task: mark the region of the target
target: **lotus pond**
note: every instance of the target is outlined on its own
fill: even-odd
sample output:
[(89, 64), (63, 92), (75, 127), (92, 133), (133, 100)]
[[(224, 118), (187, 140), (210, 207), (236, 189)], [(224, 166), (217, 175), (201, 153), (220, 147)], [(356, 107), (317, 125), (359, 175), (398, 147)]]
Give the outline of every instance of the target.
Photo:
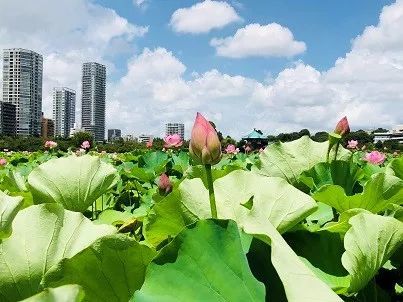
[[(403, 157), (388, 155), (385, 162), (378, 165), (370, 164), (362, 151), (352, 152), (341, 147), (327, 158), (328, 142), (316, 143), (306, 136), (296, 141), (269, 145), (262, 153), (226, 154), (208, 172), (204, 166), (195, 164), (186, 151), (135, 151), (123, 154), (100, 154), (91, 151), (81, 156), (56, 152), (1, 154), (7, 162), (0, 171), (0, 301), (139, 301), (290, 301), (294, 302), (371, 301), (403, 301), (403, 283)], [(209, 183), (213, 184), (217, 219), (212, 219)]]

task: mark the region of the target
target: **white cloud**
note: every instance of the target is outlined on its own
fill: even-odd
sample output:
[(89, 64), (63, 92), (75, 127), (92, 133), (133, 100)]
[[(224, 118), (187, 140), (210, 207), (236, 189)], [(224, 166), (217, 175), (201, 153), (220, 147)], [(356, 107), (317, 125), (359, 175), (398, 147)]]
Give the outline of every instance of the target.
[(220, 28), (234, 22), (238, 22), (242, 20), (232, 6), (226, 2), (222, 1), (217, 1), (205, 0), (207, 1), (200, 2), (190, 7), (177, 9), (171, 16), (170, 24), (174, 31), (182, 33), (206, 33), (213, 29)]
[(137, 7), (141, 8), (143, 10), (147, 9), (147, 8), (149, 4), (150, 0), (133, 0), (133, 4)]
[(306, 50), (306, 46), (304, 42), (294, 40), (294, 37), (291, 31), (287, 28), (276, 23), (272, 23), (267, 25), (253, 24), (246, 25), (245, 27), (238, 29), (234, 36), (230, 36), (225, 38), (215, 38), (211, 40), (210, 45), (216, 48), (217, 55), (227, 57), (236, 58), (240, 58), (256, 56), (267, 57), (291, 57), (302, 53)]
[(62, 0), (58, 1), (48, 0), (27, 1), (23, 0), (6, 0), (0, 2), (0, 49), (18, 47), (31, 49), (43, 55), (44, 63), (43, 94), (43, 110), (46, 116), (52, 117), (52, 92), (54, 86), (65, 86), (75, 89), (77, 93), (77, 103), (76, 108), (80, 109), (81, 79), (81, 64), (86, 61), (97, 61), (107, 65), (108, 73), (114, 70), (114, 66), (110, 58), (123, 52), (133, 51), (133, 42), (135, 38), (142, 36), (148, 31), (148, 27), (134, 25), (111, 9), (96, 4), (88, 0)]

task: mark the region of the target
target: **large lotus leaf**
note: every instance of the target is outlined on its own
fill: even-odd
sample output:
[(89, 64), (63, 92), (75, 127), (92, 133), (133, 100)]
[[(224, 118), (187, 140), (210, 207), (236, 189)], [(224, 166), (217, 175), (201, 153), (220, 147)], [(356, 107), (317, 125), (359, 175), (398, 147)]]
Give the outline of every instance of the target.
[(18, 212), (21, 208), (23, 204), (23, 197), (13, 197), (9, 196), (0, 190), (0, 243), (1, 240), (10, 236), (12, 232), (12, 224), (14, 219)]
[(59, 204), (43, 204), (29, 207), (19, 212), (14, 220), (12, 236), (0, 243), (0, 301), (14, 301), (29, 297), (41, 291), (40, 282), (44, 274), (54, 265), (64, 258), (70, 258), (87, 247), (99, 238), (115, 232), (115, 228), (107, 225), (96, 225), (79, 213), (66, 210)]
[(313, 198), (318, 201), (329, 205), (336, 209), (337, 211), (342, 212), (355, 208), (362, 208), (374, 213), (377, 213), (387, 208), (389, 204), (403, 204), (403, 180), (400, 179), (394, 176), (383, 173), (379, 173), (372, 176), (370, 180), (365, 185), (362, 193), (356, 194), (351, 196), (347, 196), (343, 188), (336, 185), (326, 185), (320, 188), (317, 192), (313, 194)]
[(344, 293), (349, 286), (350, 280), (348, 273), (342, 264), (341, 259), (342, 255), (344, 252), (343, 241), (338, 234), (327, 232), (326, 231), (311, 233), (306, 231), (288, 232), (284, 237), (294, 251), (304, 262), (319, 278), (325, 282), (337, 293)]
[(364, 173), (359, 166), (351, 161), (343, 161), (337, 160), (330, 163), (322, 162), (317, 164), (309, 170), (302, 172), (299, 178), (299, 181), (305, 184), (313, 192), (314, 192), (324, 185), (338, 185), (342, 187), (347, 195), (351, 195), (362, 190), (358, 182), (364, 177)]
[(377, 272), (399, 247), (403, 242), (403, 223), (392, 217), (386, 217), (373, 214), (362, 213), (352, 217), (349, 222), (352, 226), (347, 232), (344, 238), (344, 242), (345, 252), (342, 257), (342, 261), (343, 265), (351, 275), (351, 283), (349, 289), (351, 293), (357, 292), (361, 289), (374, 277)]
[[(286, 182), (284, 179), (276, 177), (268, 177), (247, 171), (237, 170), (219, 179), (214, 182), (214, 187), (217, 205), (218, 217), (222, 218), (235, 220), (239, 225), (243, 224), (245, 220), (250, 220), (258, 216), (263, 216), (282, 233), (291, 228), (315, 210), (317, 206), (314, 200), (308, 195), (298, 190)], [(207, 218), (211, 217), (208, 195), (208, 192), (200, 179), (194, 179), (190, 180), (184, 180), (179, 186), (183, 205), (200, 218)]]
[(55, 288), (48, 288), (40, 293), (33, 296), (20, 302), (79, 302), (83, 301), (85, 295), (83, 290), (79, 285), (71, 284)]
[(145, 301), (173, 302), (186, 301), (264, 301), (265, 297), (264, 286), (254, 278), (250, 270), (242, 245), (237, 225), (232, 221), (204, 220), (198, 222), (182, 232), (168, 245), (163, 248), (155, 260), (148, 266), (145, 281), (141, 289), (135, 293), (132, 301), (140, 302)]
[(387, 166), (386, 169), (386, 173), (394, 175), (398, 177), (403, 180), (403, 157), (399, 157), (401, 158), (396, 158), (391, 161)]
[(176, 236), (187, 225), (194, 222), (198, 219), (193, 215), (184, 207), (180, 201), (181, 199), (181, 194), (179, 190), (175, 190), (159, 202), (154, 205), (147, 215), (143, 224), (143, 234), (147, 242), (155, 246), (157, 246), (167, 238)]
[[(307, 136), (300, 137), (300, 139), (284, 143), (279, 142), (269, 145), (260, 155), (260, 163), (257, 164), (258, 172), (264, 175), (270, 176), (281, 177), (287, 180), (289, 183), (294, 184), (297, 182), (299, 176), (303, 171), (308, 170), (318, 163), (326, 161), (328, 142), (319, 143), (312, 140)], [(341, 147), (340, 147), (338, 152), (337, 159), (342, 160), (346, 160), (351, 156), (351, 152)], [(331, 158), (334, 158), (334, 149), (331, 153)]]
[(131, 298), (135, 291), (141, 287), (144, 281), (145, 271), (147, 266), (154, 256), (155, 252), (150, 248), (137, 242), (136, 240), (125, 235), (120, 234), (103, 237), (90, 246), (71, 258), (62, 260), (58, 265), (53, 267), (45, 276), (42, 283), (46, 287), (53, 287), (68, 284), (78, 284), (83, 288), (86, 294), (86, 300), (91, 301), (99, 301), (112, 302), (116, 301), (127, 302)]
[(142, 155), (142, 156), (139, 160), (139, 165), (143, 168), (147, 170), (147, 172), (153, 172), (158, 175), (163, 172), (164, 172), (165, 168), (165, 166), (169, 160), (168, 157), (167, 153), (161, 151), (157, 151), (155, 152), (150, 152)]
[(53, 202), (60, 203), (68, 210), (83, 212), (100, 196), (115, 185), (119, 181), (119, 176), (115, 168), (110, 164), (101, 161), (98, 157), (86, 155), (81, 157), (72, 156), (50, 160), (42, 164), (33, 170), (28, 176), (28, 180), (35, 203), (48, 203)]
[(345, 211), (340, 214), (337, 222), (333, 221), (326, 224), (318, 231), (326, 231), (336, 233), (344, 234), (349, 230), (351, 226), (349, 223), (350, 218), (358, 214), (363, 213), (372, 213), (364, 209), (358, 208), (354, 208)]
[(318, 278), (315, 274), (295, 253), (280, 234), (263, 216), (254, 220), (247, 220), (242, 229), (247, 233), (253, 235), (271, 246), (271, 261), (278, 275), (282, 282), (283, 286), (288, 302), (324, 302), (343, 302), (324, 281)]
[[(258, 216), (263, 216), (282, 232), (292, 227), (311, 213), (316, 209), (316, 202), (308, 195), (298, 190), (281, 178), (264, 176), (249, 171), (237, 170), (225, 176), (216, 180), (214, 184), (218, 214), (218, 218), (225, 219), (234, 219), (240, 226), (247, 220), (253, 220)], [(186, 179), (178, 186), (178, 192), (172, 192), (170, 197), (154, 205), (145, 224), (145, 236), (150, 243), (156, 245), (168, 237), (174, 236), (182, 230), (184, 226), (198, 219), (211, 218), (208, 191), (199, 177), (193, 179)]]

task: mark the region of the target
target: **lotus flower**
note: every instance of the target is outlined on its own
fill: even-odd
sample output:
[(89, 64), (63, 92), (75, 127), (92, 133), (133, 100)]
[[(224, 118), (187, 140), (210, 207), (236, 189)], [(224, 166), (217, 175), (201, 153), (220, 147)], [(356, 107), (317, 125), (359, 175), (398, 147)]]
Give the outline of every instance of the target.
[(384, 162), (386, 158), (385, 154), (382, 153), (378, 151), (373, 151), (371, 152), (366, 154), (364, 158), (364, 160), (370, 163), (375, 165), (379, 165), (383, 163)]
[(225, 148), (225, 152), (228, 154), (237, 154), (239, 152), (239, 148), (236, 148), (236, 146), (232, 144), (230, 144)]
[(335, 133), (341, 136), (342, 136), (349, 133), (350, 131), (350, 129), (348, 121), (346, 116), (344, 116), (337, 124), (335, 129), (334, 132)]
[(170, 193), (172, 190), (172, 185), (170, 180), (168, 176), (164, 173), (162, 174), (161, 174), (159, 178), (158, 187), (160, 191), (165, 193), (166, 194)]
[(5, 166), (7, 164), (7, 160), (4, 158), (0, 158), (0, 166)]
[(183, 142), (181, 138), (178, 134), (175, 134), (171, 135), (167, 135), (164, 139), (165, 144), (164, 145), (165, 148), (177, 148), (181, 146), (182, 146)]
[(146, 147), (149, 149), (152, 148), (153, 145), (153, 141), (151, 140), (146, 143)]
[(244, 147), (245, 152), (248, 153), (252, 151), (252, 150), (251, 146), (248, 145)]
[(57, 147), (57, 143), (53, 141), (46, 141), (44, 145), (45, 148), (49, 149), (53, 149)]
[(200, 163), (204, 165), (213, 165), (219, 162), (221, 158), (221, 144), (218, 137), (217, 133), (213, 126), (198, 112), (192, 129), (191, 138), (189, 149), (190, 154), (195, 161)]
[(86, 140), (87, 141), (83, 141), (81, 145), (81, 148), (84, 149), (89, 149), (91, 147), (90, 142)]
[(259, 151), (259, 153), (263, 153), (264, 152), (264, 148), (260, 148)]
[(358, 141), (356, 140), (352, 140), (348, 141), (348, 143), (347, 148), (350, 149), (357, 149), (358, 143)]

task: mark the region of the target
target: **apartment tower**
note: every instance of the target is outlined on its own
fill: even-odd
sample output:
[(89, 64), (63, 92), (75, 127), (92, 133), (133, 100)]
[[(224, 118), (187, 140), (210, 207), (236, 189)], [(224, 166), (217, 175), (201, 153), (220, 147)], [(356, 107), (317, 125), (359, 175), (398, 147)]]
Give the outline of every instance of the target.
[(53, 118), (55, 129), (55, 136), (68, 137), (70, 136), (70, 129), (74, 127), (75, 119), (76, 91), (65, 87), (55, 87), (53, 93)]
[(16, 108), (16, 131), (17, 135), (34, 135), (39, 136), (41, 131), (42, 93), (43, 59), (41, 55), (33, 51), (19, 48), (13, 48), (3, 50), (3, 102), (15, 104)]
[(87, 63), (84, 63), (82, 69), (82, 111), (81, 115), (82, 127), (85, 131), (92, 133), (95, 141), (103, 141), (105, 137), (105, 96), (106, 74), (106, 69), (104, 65), (94, 62)]

